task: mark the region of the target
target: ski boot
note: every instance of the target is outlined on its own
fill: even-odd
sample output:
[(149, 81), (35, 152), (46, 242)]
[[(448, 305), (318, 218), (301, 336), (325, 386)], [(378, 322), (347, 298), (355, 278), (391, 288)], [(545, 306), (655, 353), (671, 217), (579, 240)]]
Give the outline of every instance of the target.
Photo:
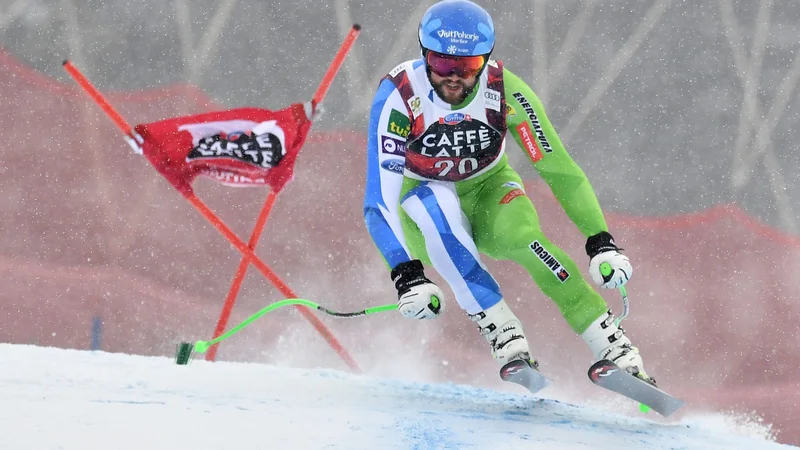
[(538, 371), (538, 362), (530, 356), (530, 351), (528, 343), (519, 321), (503, 299), (497, 304), (475, 315), (470, 315), (470, 319), (477, 323), (480, 332), (490, 345), (493, 357), (503, 364), (499, 372), (500, 378), (504, 381), (511, 382), (522, 386), (534, 394), (550, 385), (550, 381)]
[(643, 361), (639, 353), (638, 348), (633, 346), (629, 338), (624, 334), (624, 330), (615, 325), (613, 314), (609, 310), (593, 322), (581, 336), (588, 345), (597, 360), (610, 360), (620, 368), (642, 380), (656, 386), (655, 380), (647, 375), (643, 367)]
[(483, 311), (473, 315), (469, 315), (470, 319), (477, 324), (480, 332), (490, 345), (492, 356), (503, 364), (516, 360), (522, 360), (528, 363), (534, 369), (538, 367), (538, 363), (531, 358), (529, 346), (520, 322), (502, 298), (497, 304)]

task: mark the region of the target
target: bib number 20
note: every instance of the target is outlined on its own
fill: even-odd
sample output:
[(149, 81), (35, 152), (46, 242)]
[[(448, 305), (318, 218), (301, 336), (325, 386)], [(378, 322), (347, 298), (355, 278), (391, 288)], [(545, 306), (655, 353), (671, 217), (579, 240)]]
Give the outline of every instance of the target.
[[(463, 158), (458, 163), (457, 171), (460, 175), (464, 175), (474, 171), (478, 166), (478, 162), (476, 158)], [(456, 166), (455, 162), (451, 160), (442, 160), (434, 164), (435, 168), (440, 170), (438, 175), (441, 177), (446, 177)]]

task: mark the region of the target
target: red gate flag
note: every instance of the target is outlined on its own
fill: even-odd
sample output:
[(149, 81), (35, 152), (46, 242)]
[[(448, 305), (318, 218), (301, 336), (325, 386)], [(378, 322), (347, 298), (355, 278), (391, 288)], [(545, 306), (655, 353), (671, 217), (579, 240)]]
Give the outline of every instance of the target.
[[(253, 252), (278, 194), (292, 178), (297, 155), (307, 136), (315, 110), (321, 102), (360, 30), (360, 25), (354, 24), (339, 49), (311, 101), (276, 111), (256, 108), (242, 108), (175, 118), (137, 126), (135, 131), (78, 69), (68, 61), (64, 61), (64, 68), (121, 130), (127, 143), (138, 153), (143, 155), (213, 226), (241, 252), (243, 256), (227, 297), (215, 331), (215, 339), (223, 332), (248, 265), (252, 264), (287, 298), (297, 298), (296, 294)], [(206, 205), (193, 192), (191, 184), (198, 175), (207, 176), (220, 183), (235, 186), (270, 186), (270, 191), (259, 215), (250, 239), (247, 245)], [(330, 331), (306, 306), (294, 305), (298, 310), (317, 330), (350, 367), (357, 372), (361, 371), (357, 363)], [(207, 354), (207, 359), (215, 360), (216, 343)]]
[(158, 171), (184, 195), (192, 194), (191, 183), (200, 174), (223, 184), (234, 186), (268, 186), (277, 194), (291, 180), (297, 155), (305, 140), (311, 125), (311, 104), (298, 103), (278, 111), (256, 108), (241, 108), (173, 118), (136, 126), (135, 131), (143, 137), (142, 149), (144, 155)]

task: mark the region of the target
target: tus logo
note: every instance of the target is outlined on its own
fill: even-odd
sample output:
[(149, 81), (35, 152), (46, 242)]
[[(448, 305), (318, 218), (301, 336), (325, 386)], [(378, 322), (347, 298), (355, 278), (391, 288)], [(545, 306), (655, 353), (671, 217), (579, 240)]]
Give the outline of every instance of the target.
[(411, 130), (411, 125), (408, 116), (394, 109), (392, 109), (389, 116), (387, 126), (387, 132), (404, 138), (408, 136)]

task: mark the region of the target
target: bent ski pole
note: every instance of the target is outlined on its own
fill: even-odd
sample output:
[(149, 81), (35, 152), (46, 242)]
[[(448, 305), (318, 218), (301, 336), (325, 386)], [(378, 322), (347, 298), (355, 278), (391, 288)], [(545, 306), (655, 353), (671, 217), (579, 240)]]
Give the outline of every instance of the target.
[[(615, 325), (618, 326), (629, 314), (629, 302), (627, 292), (624, 285), (620, 286), (619, 290), (622, 297), (623, 305), (623, 313), (615, 321)], [(600, 265), (600, 272), (603, 277), (609, 276), (613, 271), (609, 263), (605, 262)]]
[(268, 313), (285, 306), (294, 305), (300, 305), (317, 310), (326, 314), (337, 317), (349, 318), (373, 314), (386, 311), (397, 310), (397, 304), (390, 304), (372, 307), (362, 310), (354, 312), (338, 312), (325, 307), (309, 300), (303, 299), (296, 298), (282, 300), (269, 305), (263, 308), (223, 334), (215, 338), (208, 341), (198, 340), (193, 344), (184, 342), (179, 344), (175, 362), (180, 365), (187, 364), (192, 352), (205, 353), (211, 346), (229, 338), (259, 318)]
[[(618, 328), (620, 324), (629, 314), (629, 301), (626, 289), (624, 285), (619, 287), (619, 290), (622, 298), (623, 304), (623, 312), (620, 317), (615, 320), (615, 324)], [(603, 277), (609, 276), (613, 271), (610, 265), (606, 261), (600, 265), (600, 272)], [(648, 413), (651, 408), (643, 403), (639, 403), (639, 410), (643, 413)]]

